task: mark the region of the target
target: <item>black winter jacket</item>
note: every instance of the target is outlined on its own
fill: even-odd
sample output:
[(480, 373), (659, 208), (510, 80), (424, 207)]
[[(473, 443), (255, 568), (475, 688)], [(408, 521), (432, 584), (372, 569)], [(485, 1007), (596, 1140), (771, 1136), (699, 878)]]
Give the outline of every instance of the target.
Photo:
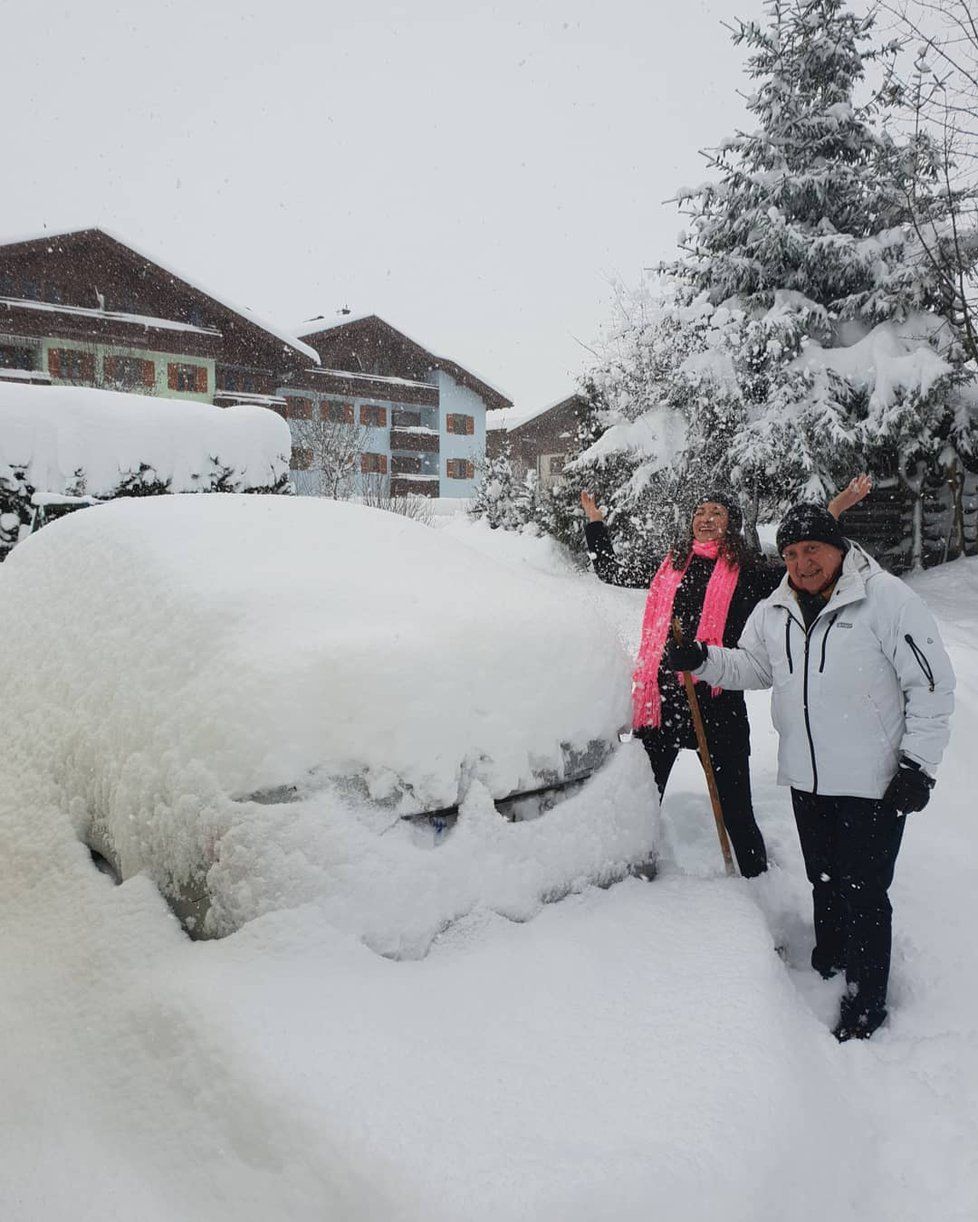
[[(695, 686), (712, 755), (749, 753), (749, 727), (743, 693), (739, 691), (722, 691), (714, 697), (709, 686), (700, 682)], [(621, 560), (614, 552), (609, 531), (603, 521), (586, 524), (587, 545), (596, 574), (603, 582), (629, 588), (647, 588), (664, 557), (652, 554)], [(724, 646), (735, 647), (748, 618), (756, 605), (774, 591), (784, 575), (784, 567), (758, 558), (756, 562), (743, 566), (731, 602), (723, 638)], [(659, 678), (662, 707), (662, 723), (658, 730), (644, 730), (643, 735), (658, 734), (675, 746), (695, 748), (696, 744), (686, 696), (681, 682), (674, 672), (660, 669)], [(715, 562), (694, 555), (676, 593), (673, 613), (679, 618), (685, 641), (694, 639), (702, 611), (707, 586)]]

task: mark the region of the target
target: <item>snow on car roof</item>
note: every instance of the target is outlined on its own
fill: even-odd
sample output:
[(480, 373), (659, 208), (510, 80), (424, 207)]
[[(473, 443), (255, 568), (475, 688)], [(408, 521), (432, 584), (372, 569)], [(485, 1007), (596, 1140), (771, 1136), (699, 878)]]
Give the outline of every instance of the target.
[[(405, 799), (414, 810), (449, 807), (478, 782), (487, 796), (519, 791), (543, 773), (562, 776), (566, 747), (612, 740), (628, 714), (629, 666), (613, 628), (562, 581), (496, 561), (439, 531), (387, 512), (318, 498), (228, 494), (133, 498), (84, 509), (41, 529), (11, 553), (0, 583), (0, 619), (14, 631), (0, 665), (0, 676), (22, 692), (17, 723), (32, 726), (26, 767), (71, 758), (66, 787), (109, 828), (126, 874), (145, 867), (156, 879), (187, 874), (207, 843), (221, 842), (222, 904), (232, 926), (313, 886), (307, 879), (343, 866), (342, 804), (352, 792), (389, 805), (375, 834), (396, 823)], [(296, 783), (307, 798), (285, 807), (257, 806), (247, 796)], [(603, 860), (611, 845), (584, 833), (585, 850)], [(650, 816), (643, 800), (630, 834), (645, 837)], [(595, 815), (586, 805), (577, 814), (587, 828)], [(506, 827), (489, 803), (485, 817)]]

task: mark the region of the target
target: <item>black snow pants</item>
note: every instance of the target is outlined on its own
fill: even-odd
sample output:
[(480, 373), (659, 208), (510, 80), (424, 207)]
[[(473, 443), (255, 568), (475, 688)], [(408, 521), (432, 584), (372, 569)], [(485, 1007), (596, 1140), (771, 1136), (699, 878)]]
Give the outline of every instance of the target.
[[(711, 758), (726, 829), (741, 873), (745, 877), (755, 877), (767, 870), (767, 857), (764, 841), (753, 812), (748, 749), (739, 747), (711, 750)], [(664, 793), (668, 778), (681, 748), (655, 731), (647, 731), (640, 736), (650, 760), (660, 796)]]
[(808, 878), (813, 888), (815, 946), (812, 955), (812, 967), (826, 975), (844, 968), (848, 987), (841, 1014), (843, 1022), (863, 1021), (873, 1030), (884, 1018), (891, 949), (891, 906), (887, 893), (892, 878), (906, 820), (894, 808), (879, 801), (855, 797), (814, 795), (792, 789), (792, 801)]

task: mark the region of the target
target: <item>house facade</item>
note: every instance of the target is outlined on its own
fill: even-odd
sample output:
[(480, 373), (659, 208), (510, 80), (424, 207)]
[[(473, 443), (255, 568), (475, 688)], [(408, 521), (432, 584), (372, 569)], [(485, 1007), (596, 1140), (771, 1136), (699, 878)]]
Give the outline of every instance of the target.
[(511, 406), (503, 394), (450, 360), (435, 355), (375, 315), (304, 324), (304, 338), (284, 331), (222, 300), (98, 228), (27, 239), (0, 246), (0, 380), (24, 384), (89, 386), (209, 402), (223, 407), (245, 402), (273, 409), (289, 421), (293, 437), (292, 474), (299, 493), (320, 491), (302, 435), (313, 420), (338, 425), (355, 422), (364, 441), (357, 459), (360, 476), (381, 478), (392, 495), (469, 496), (475, 491), (478, 462), (485, 449), (486, 412)]
[(318, 472), (314, 471), (315, 457), (302, 440), (315, 431), (306, 422), (326, 418), (354, 422), (368, 430), (359, 463), (362, 476), (388, 476), (391, 495), (472, 497), (478, 481), (478, 466), (486, 447), (486, 414), (512, 406), (500, 392), (453, 361), (434, 354), (374, 314), (330, 323), (318, 318), (299, 327), (301, 341), (315, 349), (320, 362), (282, 392), (286, 400), (285, 414), (293, 426), (294, 481), (299, 492), (318, 491)]
[(503, 429), (490, 429), (488, 452), (491, 456), (502, 453), (507, 447), (514, 467), (520, 470), (535, 472), (542, 486), (551, 486), (560, 476), (566, 463), (577, 453), (578, 427), (583, 418), (586, 403), (582, 395), (574, 393), (528, 416), (523, 415)]
[(0, 380), (39, 384), (90, 386), (217, 403), (237, 401), (228, 390), (244, 382), (274, 399), (274, 389), (316, 359), (300, 342), (216, 298), (103, 231), (90, 229), (0, 245)]

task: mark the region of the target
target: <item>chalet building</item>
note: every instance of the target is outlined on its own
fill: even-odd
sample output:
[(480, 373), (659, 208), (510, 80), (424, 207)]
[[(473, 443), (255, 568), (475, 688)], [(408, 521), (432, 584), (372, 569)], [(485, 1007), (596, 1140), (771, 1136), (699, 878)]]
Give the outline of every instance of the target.
[(213, 402), (219, 406), (247, 403), (273, 408), (291, 422), (294, 436), (293, 473), (299, 492), (318, 491), (308, 469), (312, 458), (299, 439), (298, 421), (314, 419), (357, 421), (367, 428), (367, 447), (359, 457), (361, 474), (389, 477), (391, 492), (467, 497), (475, 491), (478, 461), (485, 450), (486, 412), (511, 406), (504, 395), (452, 361), (433, 354), (376, 316), (304, 323), (303, 337), (290, 334), (220, 299), (98, 228), (27, 239), (0, 246), (0, 380), (31, 384), (70, 384)]
[[(321, 318), (304, 323), (298, 330), (299, 337), (316, 351), (320, 364), (311, 366), (286, 389), (286, 417), (294, 421), (322, 418), (356, 421), (368, 429), (366, 451), (360, 457), (362, 474), (388, 475), (392, 495), (417, 494), (448, 497), (473, 496), (478, 480), (478, 463), (485, 451), (487, 412), (508, 409), (512, 404), (498, 390), (447, 358), (437, 356), (374, 314), (328, 322)], [(304, 480), (301, 468), (310, 466), (312, 457), (301, 444), (303, 425), (294, 422), (294, 481), (299, 491), (316, 489), (316, 475), (311, 470)]]
[(536, 472), (541, 485), (549, 486), (559, 477), (565, 464), (577, 451), (578, 426), (583, 416), (585, 401), (580, 394), (572, 394), (528, 416), (524, 414), (504, 421), (502, 428), (491, 428), (486, 451), (490, 456), (501, 453), (508, 447), (512, 463), (518, 469)]
[(254, 401), (283, 406), (276, 389), (316, 360), (316, 353), (289, 336), (218, 299), (101, 230), (87, 229), (0, 245), (0, 380), (101, 387), (223, 404), (236, 401), (236, 388), (248, 386)]

